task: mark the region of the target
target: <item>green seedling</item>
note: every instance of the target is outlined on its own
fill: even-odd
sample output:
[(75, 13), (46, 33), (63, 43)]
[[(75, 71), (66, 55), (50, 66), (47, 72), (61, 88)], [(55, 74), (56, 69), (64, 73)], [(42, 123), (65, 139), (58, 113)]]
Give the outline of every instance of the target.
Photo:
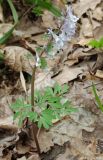
[(103, 105), (97, 93), (97, 90), (94, 84), (92, 84), (92, 87), (93, 93), (95, 97), (95, 99), (99, 109), (103, 112)]
[(18, 121), (19, 126), (22, 126), (24, 120), (28, 117), (31, 122), (36, 122), (38, 128), (45, 127), (43, 128), (49, 129), (53, 124), (53, 120), (57, 119), (60, 120), (61, 118), (62, 117), (71, 113), (72, 112), (76, 111), (76, 109), (72, 107), (71, 102), (69, 101), (65, 98), (65, 94), (68, 90), (68, 86), (67, 85), (61, 86), (57, 84), (53, 87), (55, 88), (47, 87), (45, 88), (44, 92), (41, 93), (39, 90), (35, 91), (35, 100), (34, 98), (35, 103), (35, 107), (34, 111), (32, 111), (32, 107), (30, 103), (25, 102), (25, 100), (21, 98), (22, 99), (17, 99), (16, 102), (11, 105), (11, 107), (15, 114), (14, 115), (14, 119), (19, 119), (19, 123)]
[(102, 38), (98, 40), (98, 41), (94, 39), (95, 40), (91, 40), (88, 44), (90, 46), (94, 48), (98, 48), (99, 49), (103, 48), (103, 36)]

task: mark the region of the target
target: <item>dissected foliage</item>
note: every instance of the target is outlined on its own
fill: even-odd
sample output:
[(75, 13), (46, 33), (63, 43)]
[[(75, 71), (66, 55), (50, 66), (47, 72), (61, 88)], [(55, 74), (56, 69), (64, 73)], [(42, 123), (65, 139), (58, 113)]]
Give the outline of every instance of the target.
[(28, 104), (23, 98), (15, 100), (17, 101), (11, 105), (11, 107), (15, 113), (14, 115), (14, 119), (18, 118), (19, 120), (19, 125), (21, 125), (27, 116), (29, 118), (31, 122), (35, 122), (37, 123), (39, 128), (43, 127), (47, 129), (53, 124), (53, 120), (58, 119), (58, 120), (62, 118), (60, 117), (67, 115), (72, 112), (76, 111), (76, 109), (72, 107), (70, 101), (67, 100), (64, 96), (64, 94), (68, 91), (68, 87), (69, 86), (65, 85), (63, 87), (57, 84), (54, 87), (54, 88), (49, 87), (45, 88), (45, 92), (35, 91), (35, 109), (34, 107), (35, 112), (32, 111), (32, 107), (30, 103)]

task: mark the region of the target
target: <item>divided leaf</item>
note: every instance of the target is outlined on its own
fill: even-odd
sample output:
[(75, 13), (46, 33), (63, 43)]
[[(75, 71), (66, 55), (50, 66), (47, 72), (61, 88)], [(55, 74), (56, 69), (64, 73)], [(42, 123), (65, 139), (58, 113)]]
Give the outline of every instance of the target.
[(31, 122), (36, 122), (39, 128), (43, 127), (47, 129), (53, 125), (53, 120), (58, 119), (58, 120), (63, 116), (67, 115), (72, 112), (74, 112), (77, 110), (74, 108), (72, 108), (71, 104), (64, 96), (64, 94), (68, 91), (68, 87), (67, 85), (61, 86), (58, 84), (57, 84), (53, 87), (55, 88), (47, 87), (45, 88), (44, 92), (36, 91), (35, 92), (35, 112), (32, 112), (32, 106), (24, 101), (24, 99), (19, 99), (14, 103), (11, 106), (11, 107), (14, 111), (15, 112), (14, 119), (19, 118), (19, 125), (21, 125), (24, 119), (28, 117)]

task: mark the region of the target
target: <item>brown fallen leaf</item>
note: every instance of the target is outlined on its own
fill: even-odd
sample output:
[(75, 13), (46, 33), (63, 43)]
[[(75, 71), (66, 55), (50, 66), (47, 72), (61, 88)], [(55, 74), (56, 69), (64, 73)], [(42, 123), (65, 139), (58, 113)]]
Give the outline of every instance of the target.
[(82, 18), (82, 23), (81, 30), (80, 34), (83, 34), (85, 38), (86, 37), (90, 37), (88, 38), (93, 37), (93, 33), (92, 26), (89, 19), (87, 18)]
[(87, 13), (85, 12), (89, 9), (95, 10), (96, 7), (99, 3), (100, 5), (101, 0), (95, 0), (97, 1), (92, 0), (88, 0), (84, 1), (85, 0), (81, 0), (77, 2), (78, 3), (73, 4), (73, 8), (75, 13), (78, 17), (80, 17), (85, 13)]
[(34, 58), (31, 53), (27, 50), (21, 47), (15, 46), (7, 46), (9, 47), (5, 47), (3, 50), (5, 51), (5, 61), (6, 65), (7, 65), (13, 69), (14, 70), (18, 72), (23, 71), (24, 71), (31, 75), (32, 73), (32, 66), (33, 68), (35, 61), (34, 63)]
[(51, 79), (52, 73), (50, 72), (40, 72), (42, 73), (38, 73), (36, 77), (35, 83), (35, 87), (36, 89), (41, 90), (48, 86), (51, 86), (51, 88), (54, 84), (55, 83), (53, 79)]
[(103, 65), (103, 53), (102, 52), (100, 53), (97, 52), (98, 54), (97, 60), (95, 64), (94, 64), (92, 68), (92, 72), (95, 73), (97, 71), (95, 70), (99, 70), (102, 69)]
[(27, 160), (40, 160), (40, 158), (38, 154), (36, 153), (32, 153), (34, 154), (30, 156)]
[(103, 71), (101, 70), (97, 70), (95, 74), (96, 77), (103, 79)]
[(1, 24), (0, 25), (0, 38), (3, 37), (4, 34), (10, 30), (13, 26), (12, 24), (8, 23), (3, 23)]
[(46, 130), (41, 130), (38, 138), (41, 150), (41, 152), (45, 152), (45, 153), (51, 149), (51, 147), (55, 146), (54, 145), (53, 141), (52, 140), (52, 134), (45, 131)]
[(25, 93), (27, 92), (26, 89), (26, 84), (24, 76), (21, 70), (20, 73), (20, 78), (23, 89), (24, 89)]
[(102, 7), (96, 7), (94, 11), (93, 12), (92, 18), (93, 18), (99, 21), (102, 21), (103, 17), (103, 14)]
[(67, 83), (70, 81), (71, 81), (75, 79), (76, 79), (79, 74), (83, 73), (83, 68), (81, 67), (72, 67), (64, 66), (62, 72), (60, 74), (53, 78), (55, 81), (62, 85), (62, 84)]
[(24, 156), (20, 158), (17, 158), (17, 160), (26, 160), (28, 159)]
[(87, 50), (86, 50), (82, 47), (78, 47), (75, 51), (68, 56), (68, 65), (70, 60), (70, 65), (72, 60), (73, 61), (74, 59), (74, 62), (78, 62), (80, 58), (81, 59), (84, 59), (86, 57), (91, 57), (93, 55), (97, 54), (97, 51), (93, 50), (95, 49), (87, 48)]
[(44, 11), (44, 14), (42, 16), (42, 22), (43, 20), (42, 26), (48, 29), (49, 28), (55, 29), (54, 28), (56, 29), (57, 27), (56, 21), (53, 14), (48, 11)]
[(31, 41), (32, 40), (36, 41), (37, 44), (41, 46), (45, 46), (44, 45), (46, 46), (48, 42), (48, 39), (44, 38), (45, 35), (43, 34), (38, 34), (40, 35), (35, 35), (31, 37)]
[(94, 30), (101, 27), (101, 23), (95, 20), (92, 20), (92, 22), (93, 30)]
[(96, 40), (97, 38), (97, 40), (103, 37), (103, 24), (101, 22), (101, 26), (95, 29), (94, 32), (94, 36)]

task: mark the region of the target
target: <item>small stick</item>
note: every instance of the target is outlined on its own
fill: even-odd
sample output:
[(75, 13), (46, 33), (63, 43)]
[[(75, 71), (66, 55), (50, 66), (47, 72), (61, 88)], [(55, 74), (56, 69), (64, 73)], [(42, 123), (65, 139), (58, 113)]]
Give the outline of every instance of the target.
[[(93, 84), (89, 85), (88, 86), (83, 88), (84, 89), (86, 89), (92, 86), (92, 85)], [(103, 83), (103, 82), (99, 82), (93, 85), (98, 85), (102, 83)]]

